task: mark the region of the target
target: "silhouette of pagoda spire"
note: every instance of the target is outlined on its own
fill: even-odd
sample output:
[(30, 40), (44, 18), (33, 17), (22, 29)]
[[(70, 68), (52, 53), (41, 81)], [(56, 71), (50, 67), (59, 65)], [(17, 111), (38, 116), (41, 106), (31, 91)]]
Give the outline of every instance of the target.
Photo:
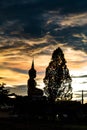
[(31, 68), (34, 69), (34, 59), (33, 57), (32, 64)]
[(34, 68), (34, 60), (33, 58), (31, 68), (28, 73), (30, 78), (34, 78), (32, 79), (36, 78), (36, 70)]
[(34, 67), (34, 60), (33, 58), (31, 68), (28, 72), (29, 77), (28, 82), (28, 96), (34, 96), (43, 95), (43, 94), (42, 90), (41, 90), (37, 88), (36, 87), (36, 80), (35, 82), (36, 75), (36, 71)]

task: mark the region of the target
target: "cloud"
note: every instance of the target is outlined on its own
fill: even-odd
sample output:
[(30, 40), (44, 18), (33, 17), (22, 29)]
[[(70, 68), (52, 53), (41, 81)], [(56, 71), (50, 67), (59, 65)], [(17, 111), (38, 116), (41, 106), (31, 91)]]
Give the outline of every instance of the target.
[[(81, 91), (77, 91), (75, 95), (77, 99), (78, 98), (81, 98), (82, 100), (82, 89)], [(87, 96), (87, 91), (83, 91), (84, 93), (84, 100)]]
[(53, 38), (51, 36), (47, 35), (41, 38), (31, 39), (32, 38), (28, 39), (22, 38), (23, 39), (19, 38), (14, 38), (16, 37), (12, 38), (8, 37), (4, 37), (1, 42), (1, 46), (0, 48), (2, 55), (7, 57), (9, 59), (13, 59), (17, 57), (15, 56), (20, 57), (22, 54), (22, 56), (24, 55), (29, 56), (27, 55), (31, 56), (41, 54), (48, 54), (46, 55), (50, 54), (50, 50), (48, 50), (48, 48), (52, 49), (50, 48), (53, 44), (54, 45), (58, 44), (54, 41), (56, 40), (52, 40)]
[(23, 85), (16, 85), (12, 87), (8, 87), (10, 86), (8, 84), (7, 89), (11, 90), (10, 91), (10, 93), (14, 93), (18, 95), (24, 95), (22, 96), (27, 95), (27, 87), (24, 83)]
[[(87, 75), (82, 75), (80, 76), (72, 76), (72, 78), (87, 78)], [(86, 83), (86, 82), (85, 81), (85, 83)]]
[(0, 77), (0, 79), (5, 79), (5, 77)]
[(16, 72), (24, 74), (28, 73), (26, 72), (28, 71), (17, 68), (12, 68), (8, 67), (8, 69), (9, 69)]

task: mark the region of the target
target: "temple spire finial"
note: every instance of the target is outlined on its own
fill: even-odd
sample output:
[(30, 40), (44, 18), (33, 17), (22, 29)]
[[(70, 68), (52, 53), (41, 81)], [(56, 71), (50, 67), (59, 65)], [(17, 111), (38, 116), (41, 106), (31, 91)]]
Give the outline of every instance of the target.
[(32, 64), (31, 68), (34, 68), (34, 58), (33, 56)]

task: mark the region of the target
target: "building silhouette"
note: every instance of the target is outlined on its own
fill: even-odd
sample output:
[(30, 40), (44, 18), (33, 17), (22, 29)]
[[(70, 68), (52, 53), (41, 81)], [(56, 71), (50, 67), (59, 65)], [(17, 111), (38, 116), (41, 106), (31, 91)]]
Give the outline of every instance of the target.
[(37, 97), (38, 96), (42, 96), (43, 95), (43, 91), (42, 90), (37, 88), (36, 86), (37, 84), (35, 80), (36, 76), (36, 71), (34, 67), (34, 60), (33, 58), (31, 68), (28, 72), (29, 77), (28, 81), (27, 85), (28, 83), (28, 96), (31, 97), (29, 96), (33, 97), (33, 96)]

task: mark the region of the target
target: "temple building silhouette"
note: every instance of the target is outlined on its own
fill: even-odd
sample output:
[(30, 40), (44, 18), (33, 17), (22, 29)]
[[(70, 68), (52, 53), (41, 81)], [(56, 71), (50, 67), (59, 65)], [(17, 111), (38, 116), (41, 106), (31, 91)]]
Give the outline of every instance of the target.
[(43, 96), (43, 91), (42, 90), (37, 88), (36, 86), (37, 84), (35, 80), (36, 76), (36, 71), (34, 67), (34, 60), (33, 58), (31, 68), (28, 72), (29, 77), (27, 85), (28, 85), (28, 96), (31, 97), (35, 96), (35, 97), (39, 96)]

